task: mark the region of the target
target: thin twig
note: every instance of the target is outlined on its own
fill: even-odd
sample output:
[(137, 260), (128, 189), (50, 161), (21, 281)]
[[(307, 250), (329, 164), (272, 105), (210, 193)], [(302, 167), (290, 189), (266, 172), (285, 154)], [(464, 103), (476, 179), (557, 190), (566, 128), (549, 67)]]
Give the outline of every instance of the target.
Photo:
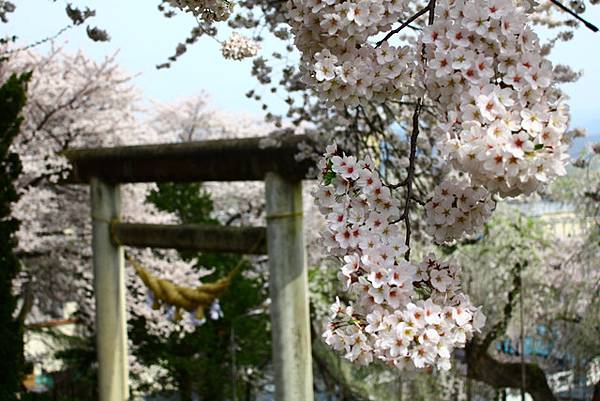
[(567, 7), (557, 0), (550, 0), (553, 4), (557, 6), (561, 9), (569, 14), (581, 22), (589, 29), (593, 32), (598, 32), (599, 28), (595, 26), (595, 25), (586, 20), (575, 12), (569, 8)]
[(71, 24), (64, 27), (58, 31), (55, 35), (44, 38), (23, 47), (14, 49), (10, 49), (0, 53), (0, 56), (4, 56), (15, 53), (24, 51), (54, 40), (56, 39), (65, 32), (70, 29), (76, 26)]
[[(407, 25), (407, 27), (415, 31), (421, 31), (422, 29), (422, 28), (412, 25)], [(400, 20), (398, 22), (402, 23), (404, 22)]]
[(410, 240), (411, 234), (410, 211), (413, 195), (412, 191), (413, 189), (413, 182), (416, 164), (416, 153), (417, 141), (419, 133), (419, 118), (422, 101), (419, 97), (413, 115), (412, 120), (413, 126), (410, 141), (410, 148), (409, 163), (406, 190), (406, 198), (404, 207), (403, 216), (406, 231), (405, 236), (405, 244), (408, 248), (405, 254), (405, 259), (409, 261), (410, 255)]
[(425, 201), (424, 201), (413, 195), (411, 198), (411, 200), (420, 205), (420, 206), (424, 206), (425, 205)]
[(407, 185), (408, 181), (409, 180), (405, 179), (395, 184), (391, 184), (387, 183), (385, 185), (391, 190), (399, 188)]
[(378, 48), (386, 41), (391, 37), (403, 29), (408, 26), (417, 19), (431, 9), (431, 1), (427, 6), (422, 9), (405, 21), (397, 28), (389, 32), (383, 39), (378, 42), (375, 47)]
[[(416, 166), (416, 155), (417, 141), (420, 130), (419, 120), (423, 99), (419, 98), (416, 103), (412, 118), (412, 131), (410, 139), (410, 143), (409, 164), (406, 181), (406, 195), (404, 209), (401, 217), (404, 221), (405, 225), (405, 244), (408, 248), (406, 251), (404, 256), (407, 261), (410, 259), (410, 246), (411, 232), (410, 211), (411, 203), (416, 200), (413, 194), (413, 184)], [(428, 22), (429, 25), (433, 24), (435, 15), (435, 6), (436, 0), (430, 0), (427, 6), (422, 11), (427, 10), (429, 11)]]

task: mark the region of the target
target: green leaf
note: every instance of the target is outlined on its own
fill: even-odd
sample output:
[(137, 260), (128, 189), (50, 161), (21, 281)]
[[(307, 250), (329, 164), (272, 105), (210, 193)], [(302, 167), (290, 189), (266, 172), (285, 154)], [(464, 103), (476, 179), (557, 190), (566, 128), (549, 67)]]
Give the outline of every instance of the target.
[(324, 184), (326, 185), (330, 185), (335, 177), (336, 177), (336, 173), (331, 170), (327, 172), (324, 177)]

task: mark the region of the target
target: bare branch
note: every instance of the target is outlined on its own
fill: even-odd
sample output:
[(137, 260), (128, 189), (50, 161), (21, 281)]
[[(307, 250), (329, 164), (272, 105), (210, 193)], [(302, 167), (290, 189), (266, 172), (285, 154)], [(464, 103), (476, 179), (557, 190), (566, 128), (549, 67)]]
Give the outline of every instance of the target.
[[(377, 43), (375, 47), (378, 48), (386, 41), (393, 36), (408, 26), (417, 19), (426, 13), (432, 8), (432, 4), (435, 2), (432, 0), (428, 5), (413, 15), (407, 20), (402, 23), (399, 27), (387, 33), (385, 37), (379, 41)], [(430, 18), (431, 20), (431, 15)]]
[(589, 29), (593, 32), (598, 32), (599, 28), (594, 25), (576, 13), (572, 10), (562, 4), (560, 1), (556, 0), (550, 0), (552, 3), (578, 20), (581, 22)]
[(419, 133), (419, 118), (422, 102), (419, 98), (412, 117), (413, 126), (410, 141), (410, 149), (408, 173), (406, 181), (406, 197), (403, 214), (402, 216), (404, 220), (406, 232), (405, 235), (405, 244), (408, 248), (405, 254), (405, 259), (409, 261), (410, 255), (410, 242), (411, 232), (410, 213), (410, 208), (413, 196), (413, 182), (416, 164), (416, 153), (417, 141)]
[[(485, 383), (495, 388), (521, 388), (521, 363), (505, 363), (498, 361), (487, 353), (487, 348), (474, 341), (467, 344), (466, 351), (468, 367), (468, 377)], [(547, 382), (546, 376), (543, 370), (536, 364), (528, 363), (524, 365), (527, 379), (524, 387), (525, 391), (531, 395), (534, 401), (556, 401), (557, 399), (552, 392)]]
[(4, 56), (28, 50), (48, 42), (50, 42), (57, 38), (70, 29), (74, 27), (74, 25), (70, 24), (60, 29), (57, 33), (52, 36), (47, 37), (43, 38), (23, 47), (12, 49), (7, 50), (1, 53), (0, 52), (0, 56)]
[[(411, 204), (415, 199), (413, 192), (413, 183), (415, 174), (416, 162), (416, 155), (417, 141), (420, 130), (419, 121), (420, 114), (423, 103), (423, 99), (419, 98), (416, 103), (412, 118), (412, 131), (410, 139), (410, 143), (409, 164), (406, 181), (406, 193), (404, 210), (400, 219), (405, 221), (405, 244), (408, 248), (404, 256), (406, 260), (410, 260), (410, 243), (411, 233), (410, 210)], [(421, 12), (429, 11), (428, 23), (429, 25), (433, 24), (435, 15), (435, 5), (436, 0), (430, 0), (427, 6)], [(418, 12), (416, 18), (420, 17)]]
[(412, 197), (411, 195), (411, 200), (420, 205), (420, 206), (424, 206), (425, 205), (425, 201), (424, 201), (413, 195)]

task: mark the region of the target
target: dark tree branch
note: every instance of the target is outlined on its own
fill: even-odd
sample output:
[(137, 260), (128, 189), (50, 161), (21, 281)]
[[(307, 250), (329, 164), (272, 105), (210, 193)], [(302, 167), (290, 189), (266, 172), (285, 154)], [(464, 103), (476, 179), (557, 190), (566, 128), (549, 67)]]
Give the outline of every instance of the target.
[(432, 25), (434, 21), (435, 13), (436, 0), (430, 0), (430, 2), (428, 5), (429, 12), (428, 19), (428, 25)]
[(411, 200), (415, 202), (421, 206), (423, 206), (425, 205), (425, 201), (424, 201), (413, 195), (411, 198)]
[[(408, 26), (417, 19), (432, 9), (432, 5), (435, 2), (432, 0), (428, 5), (413, 15), (407, 20), (402, 23), (398, 28), (394, 29), (386, 34), (384, 38), (377, 42), (376, 48), (380, 47), (383, 43), (396, 34)], [(430, 20), (432, 18), (430, 14)]]
[[(54, 250), (49, 250), (45, 251), (28, 252), (20, 251), (16, 252), (16, 256), (20, 259), (49, 258)], [(61, 249), (61, 252), (69, 254), (69, 255), (73, 255), (83, 260), (89, 260), (89, 257), (87, 257), (76, 250), (68, 248), (64, 248), (66, 249)], [(47, 233), (43, 235), (48, 235)]]
[(392, 190), (401, 187), (406, 186), (408, 181), (406, 180), (408, 179), (403, 179), (405, 180), (399, 181), (399, 182), (395, 184), (391, 184), (387, 183), (385, 185)]
[(0, 57), (19, 52), (25, 51), (33, 48), (56, 39), (64, 33), (76, 25), (70, 24), (60, 29), (57, 33), (52, 36), (49, 36), (38, 40), (26, 46), (14, 49), (10, 49), (0, 53)]
[[(405, 226), (405, 244), (408, 248), (404, 256), (406, 260), (410, 260), (410, 243), (411, 233), (410, 210), (411, 204), (414, 199), (413, 190), (413, 183), (415, 174), (416, 162), (416, 155), (417, 141), (420, 129), (419, 120), (421, 110), (423, 103), (423, 98), (418, 98), (413, 114), (412, 121), (412, 131), (410, 139), (410, 143), (409, 164), (406, 181), (406, 193), (404, 210), (400, 218), (404, 220)], [(433, 24), (435, 15), (435, 4), (436, 0), (430, 0), (427, 6), (414, 16), (415, 19), (426, 12), (429, 11), (428, 22), (429, 25)], [(392, 30), (386, 37), (390, 37), (395, 33)], [(403, 27), (402, 25), (397, 31), (401, 30)]]
[(51, 320), (32, 323), (25, 325), (25, 328), (29, 330), (33, 330), (46, 328), (50, 328), (79, 323), (78, 319), (71, 318), (67, 319), (55, 319)]
[[(468, 366), (468, 377), (485, 383), (497, 389), (506, 388), (520, 388), (522, 383), (521, 380), (521, 363), (505, 363), (498, 361), (488, 354), (487, 347), (472, 340), (466, 347), (466, 354)], [(547, 382), (545, 373), (540, 367), (534, 364), (528, 363), (524, 365), (527, 379), (524, 388), (526, 392), (530, 394), (535, 401), (557, 401)]]
[(404, 209), (403, 213), (401, 217), (404, 221), (406, 230), (405, 237), (405, 244), (408, 248), (405, 254), (405, 259), (409, 261), (410, 255), (410, 241), (411, 233), (410, 212), (410, 208), (413, 198), (413, 182), (416, 164), (416, 153), (417, 141), (419, 133), (419, 118), (422, 101), (419, 99), (415, 108), (412, 119), (413, 126), (410, 141), (410, 149), (409, 160), (408, 175), (406, 181), (406, 195)]
[(552, 3), (578, 20), (581, 22), (589, 29), (593, 32), (598, 32), (599, 28), (594, 25), (579, 15), (569, 8), (563, 5), (560, 1), (556, 0), (550, 0)]
[(63, 169), (52, 172), (42, 174), (32, 179), (26, 184), (22, 187), (25, 189), (29, 189), (35, 187), (43, 181), (48, 179), (53, 176), (57, 176), (61, 177), (70, 171), (70, 169), (68, 168), (63, 168)]

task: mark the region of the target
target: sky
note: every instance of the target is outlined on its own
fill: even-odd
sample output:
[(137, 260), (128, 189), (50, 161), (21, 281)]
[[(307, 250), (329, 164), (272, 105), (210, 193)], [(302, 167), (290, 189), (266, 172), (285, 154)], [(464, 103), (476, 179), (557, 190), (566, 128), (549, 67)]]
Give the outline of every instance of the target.
[[(225, 110), (255, 115), (261, 115), (261, 104), (247, 98), (243, 95), (249, 90), (259, 87), (250, 73), (251, 60), (240, 61), (224, 60), (220, 55), (220, 44), (206, 36), (188, 48), (188, 52), (168, 69), (157, 70), (155, 66), (164, 62), (174, 53), (175, 46), (186, 38), (195, 23), (194, 17), (188, 14), (180, 14), (170, 19), (163, 17), (157, 8), (159, 0), (118, 0), (86, 1), (72, 0), (73, 5), (88, 6), (96, 10), (97, 16), (87, 22), (107, 30), (112, 40), (107, 43), (94, 43), (87, 38), (84, 27), (75, 27), (59, 37), (55, 42), (73, 51), (81, 49), (89, 56), (99, 60), (118, 51), (117, 60), (127, 72), (136, 75), (134, 83), (143, 91), (145, 98), (166, 102), (197, 95), (205, 91), (210, 95), (214, 106)], [(572, 126), (587, 128), (589, 136), (600, 137), (600, 35), (581, 27), (570, 42), (558, 44), (551, 56), (552, 61), (566, 63), (578, 70), (583, 70), (585, 76), (575, 83), (562, 86), (571, 98)], [(9, 24), (0, 24), (0, 34), (18, 35), (20, 44), (29, 43), (53, 35), (70, 22), (63, 11), (67, 2), (60, 0), (12, 0), (17, 6), (17, 11), (9, 16)], [(589, 6), (583, 16), (600, 27), (600, 6)], [(264, 98), (275, 112), (286, 110), (282, 99), (276, 95)], [(272, 41), (266, 43), (263, 51), (267, 58), (275, 45)]]

